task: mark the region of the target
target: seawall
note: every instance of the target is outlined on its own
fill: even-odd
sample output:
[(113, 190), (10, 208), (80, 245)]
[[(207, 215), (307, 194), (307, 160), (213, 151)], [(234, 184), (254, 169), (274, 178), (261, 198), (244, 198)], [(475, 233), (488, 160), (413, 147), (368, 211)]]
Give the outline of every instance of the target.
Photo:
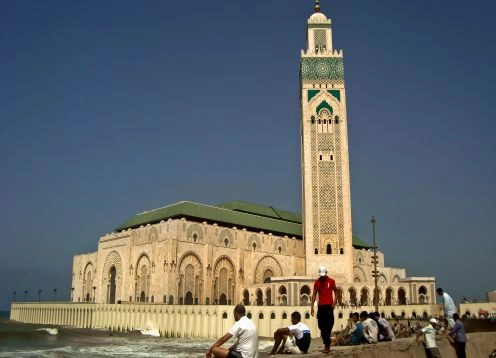
[[(126, 331), (150, 328), (156, 329), (163, 337), (183, 337), (216, 338), (224, 334), (234, 321), (233, 312), (233, 306), (215, 305), (178, 305), (135, 303), (112, 304), (84, 303), (32, 302), (14, 302), (11, 306), (11, 312), (10, 319), (20, 322), (74, 326), (81, 328), (105, 328), (118, 331)], [(303, 321), (308, 325), (312, 332), (318, 332), (317, 320), (310, 316), (310, 306), (246, 306), (247, 314), (257, 325), (260, 337), (271, 337), (276, 329), (290, 324), (290, 314), (295, 311), (300, 312)], [(347, 326), (349, 314), (353, 311), (361, 310), (372, 311), (374, 307), (368, 306), (363, 306), (359, 308), (335, 308), (335, 319), (334, 330), (341, 330)], [(432, 310), (431, 305), (410, 305), (405, 307), (411, 311), (423, 312)], [(388, 310), (401, 308), (401, 306), (385, 306), (379, 310), (388, 314)]]

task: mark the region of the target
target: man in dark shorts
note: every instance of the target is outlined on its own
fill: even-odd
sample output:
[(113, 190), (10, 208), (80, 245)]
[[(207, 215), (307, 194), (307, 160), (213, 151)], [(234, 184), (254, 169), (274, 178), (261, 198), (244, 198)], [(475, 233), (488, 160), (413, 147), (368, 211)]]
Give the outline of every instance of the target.
[(301, 322), (301, 314), (296, 311), (291, 314), (291, 321), (292, 325), (277, 329), (274, 333), (274, 345), (270, 354), (270, 355), (286, 353), (300, 354), (307, 353), (311, 340), (310, 330), (307, 325)]
[[(229, 329), (227, 333), (215, 342), (206, 353), (206, 358), (216, 357), (219, 358), (258, 358), (258, 335), (256, 327), (253, 321), (245, 316), (246, 310), (244, 306), (240, 304), (235, 306), (234, 311), (235, 324)], [(234, 345), (227, 349), (221, 347), (224, 343), (228, 341), (231, 337), (235, 337), (235, 341)]]
[(334, 279), (327, 276), (327, 270), (325, 266), (321, 266), (319, 269), (319, 278), (314, 283), (314, 287), (311, 302), (311, 315), (314, 316), (314, 302), (315, 304), (317, 293), (318, 295), (318, 309), (317, 314), (318, 326), (321, 332), (321, 336), (324, 344), (324, 348), (323, 353), (329, 353), (331, 342), (331, 333), (334, 323), (334, 312), (335, 302), (334, 298), (337, 290)]

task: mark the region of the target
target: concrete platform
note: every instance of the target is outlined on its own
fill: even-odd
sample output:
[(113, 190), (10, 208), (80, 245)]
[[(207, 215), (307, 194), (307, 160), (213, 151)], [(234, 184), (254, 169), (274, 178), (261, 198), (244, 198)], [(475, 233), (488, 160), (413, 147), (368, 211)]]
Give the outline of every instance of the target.
[[(280, 358), (314, 358), (318, 357), (323, 358), (333, 357), (372, 358), (425, 358), (426, 354), (423, 344), (415, 341), (415, 337), (397, 339), (392, 342), (383, 342), (375, 344), (364, 344), (357, 346), (341, 346), (331, 347), (331, 352), (327, 354), (322, 353), (323, 345), (321, 339), (313, 338), (308, 354), (278, 354), (273, 357)], [(467, 334), (468, 339), (467, 346), (467, 356), (474, 358), (486, 358), (496, 347), (496, 332), (483, 332), (479, 333), (471, 333)], [(456, 354), (454, 348), (445, 337), (438, 342), (438, 347), (443, 358), (456, 358)], [(269, 357), (270, 348), (260, 352), (260, 357)]]

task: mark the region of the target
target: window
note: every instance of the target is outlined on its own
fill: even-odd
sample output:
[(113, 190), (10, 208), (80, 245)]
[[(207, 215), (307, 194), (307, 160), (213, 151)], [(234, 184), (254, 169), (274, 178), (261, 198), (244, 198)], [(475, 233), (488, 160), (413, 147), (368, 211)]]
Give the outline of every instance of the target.
[(326, 249), (326, 254), (332, 254), (332, 248), (330, 244), (327, 244)]
[(229, 242), (228, 238), (225, 238), (224, 241), (225, 246), (227, 247), (229, 243)]

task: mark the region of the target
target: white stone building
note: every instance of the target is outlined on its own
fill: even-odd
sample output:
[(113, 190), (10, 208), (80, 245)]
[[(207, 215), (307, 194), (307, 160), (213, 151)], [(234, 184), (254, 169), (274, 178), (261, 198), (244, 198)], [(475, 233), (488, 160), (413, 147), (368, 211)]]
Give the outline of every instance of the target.
[[(331, 21), (322, 13), (316, 0), (315, 12), (307, 21), (307, 48), (301, 52), (300, 80), (302, 197), (303, 215), (266, 206), (239, 201), (212, 206), (188, 202), (181, 202), (139, 214), (125, 222), (112, 233), (100, 238), (97, 252), (75, 256), (73, 262), (72, 301), (105, 303), (132, 302), (203, 305), (244, 303), (248, 305), (307, 305), (318, 267), (324, 264), (339, 287), (337, 299), (341, 306), (372, 305), (375, 282), (373, 271), (374, 252), (372, 247), (352, 235), (352, 226), (346, 100), (344, 76), (343, 52), (333, 47)], [(386, 267), (383, 253), (377, 252), (378, 303), (383, 306), (414, 304), (435, 304), (435, 277), (408, 277), (404, 268)]]

